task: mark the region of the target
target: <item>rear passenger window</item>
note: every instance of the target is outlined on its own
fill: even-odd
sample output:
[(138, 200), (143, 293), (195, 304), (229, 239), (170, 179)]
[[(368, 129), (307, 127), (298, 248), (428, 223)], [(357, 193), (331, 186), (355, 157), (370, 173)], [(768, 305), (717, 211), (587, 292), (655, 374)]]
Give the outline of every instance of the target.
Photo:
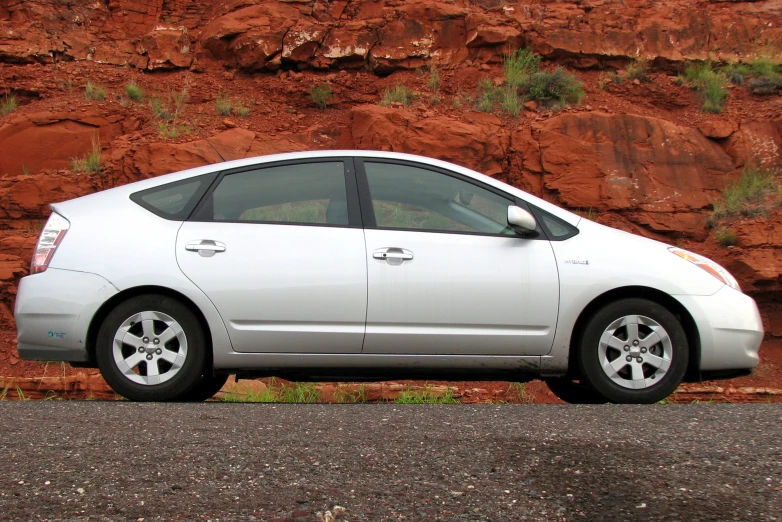
[(174, 220), (186, 220), (217, 174), (214, 173), (168, 184), (135, 193), (130, 196), (131, 200), (157, 215), (164, 218)]
[(263, 168), (226, 175), (219, 183), (197, 214), (195, 220), (212, 221), (336, 225), (349, 225), (344, 168), (343, 162), (329, 162), (316, 162)]

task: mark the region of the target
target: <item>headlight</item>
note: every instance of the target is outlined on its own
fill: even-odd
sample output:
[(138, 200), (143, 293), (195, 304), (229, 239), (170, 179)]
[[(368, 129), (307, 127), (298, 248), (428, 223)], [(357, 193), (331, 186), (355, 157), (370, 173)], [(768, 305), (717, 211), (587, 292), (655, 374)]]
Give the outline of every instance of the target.
[(674, 247), (670, 247), (669, 251), (685, 260), (689, 261), (712, 275), (725, 284), (737, 290), (741, 291), (738, 283), (734, 277), (729, 272), (719, 265), (707, 258), (679, 248)]

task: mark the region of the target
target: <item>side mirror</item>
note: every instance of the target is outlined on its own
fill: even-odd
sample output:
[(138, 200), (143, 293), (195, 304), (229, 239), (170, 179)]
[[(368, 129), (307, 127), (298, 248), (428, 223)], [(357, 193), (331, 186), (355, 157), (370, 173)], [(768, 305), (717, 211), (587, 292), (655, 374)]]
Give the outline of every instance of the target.
[(508, 207), (507, 220), (510, 227), (523, 233), (534, 232), (537, 227), (537, 223), (533, 215), (528, 211), (517, 206), (512, 205)]

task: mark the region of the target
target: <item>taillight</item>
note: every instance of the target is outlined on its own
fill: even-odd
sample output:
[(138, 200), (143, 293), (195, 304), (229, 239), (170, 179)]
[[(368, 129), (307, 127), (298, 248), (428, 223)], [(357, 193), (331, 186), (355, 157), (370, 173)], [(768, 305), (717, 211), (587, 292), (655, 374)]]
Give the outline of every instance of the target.
[(53, 255), (58, 246), (62, 241), (70, 225), (69, 221), (58, 214), (53, 212), (47, 221), (41, 233), (31, 262), (30, 273), (33, 274), (42, 272), (47, 269)]

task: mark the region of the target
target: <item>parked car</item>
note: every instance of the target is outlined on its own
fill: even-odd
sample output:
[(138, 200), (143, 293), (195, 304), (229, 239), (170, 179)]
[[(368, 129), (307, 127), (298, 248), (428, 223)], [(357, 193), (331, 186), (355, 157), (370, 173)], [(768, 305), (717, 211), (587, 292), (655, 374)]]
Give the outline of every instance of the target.
[(364, 151), (317, 151), (244, 159), (157, 177), (56, 204), (40, 236), (28, 276), (21, 280), (15, 307), (19, 354), (25, 359), (67, 361), (76, 366), (97, 367), (114, 391), (134, 401), (204, 400), (218, 391), (231, 373), (244, 377), (273, 375), (292, 380), (377, 380), (381, 379), (526, 380), (542, 377), (556, 394), (571, 402), (653, 403), (667, 397), (681, 382), (747, 374), (756, 365), (763, 332), (757, 306), (724, 268), (701, 255), (597, 224), (492, 178), (446, 162), (414, 155)]

